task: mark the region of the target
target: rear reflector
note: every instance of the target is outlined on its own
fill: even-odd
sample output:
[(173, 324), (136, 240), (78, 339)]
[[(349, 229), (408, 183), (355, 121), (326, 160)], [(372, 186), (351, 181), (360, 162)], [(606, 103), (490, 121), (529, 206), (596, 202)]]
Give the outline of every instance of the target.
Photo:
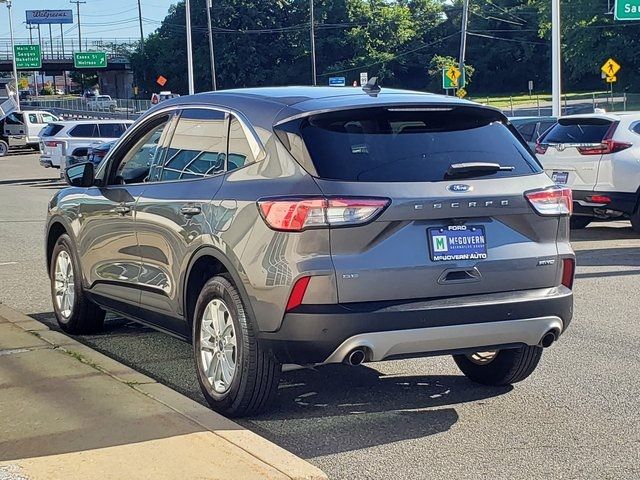
[(573, 206), (571, 188), (553, 187), (548, 189), (532, 191), (525, 193), (525, 196), (537, 213), (544, 216), (552, 216), (571, 215)]
[(258, 205), (261, 215), (269, 227), (275, 230), (286, 231), (302, 231), (308, 228), (313, 228), (337, 226), (351, 226), (364, 224), (374, 219), (389, 205), (389, 199), (369, 198), (320, 198), (272, 198), (259, 200)]
[(610, 197), (602, 195), (594, 195), (592, 196), (587, 196), (586, 199), (588, 202), (600, 204), (608, 204), (612, 201)]
[(306, 276), (298, 279), (294, 285), (289, 298), (285, 311), (288, 312), (296, 308), (302, 304), (311, 276)]
[(570, 258), (563, 259), (562, 284), (563, 285), (571, 290), (574, 282), (575, 264), (575, 260)]

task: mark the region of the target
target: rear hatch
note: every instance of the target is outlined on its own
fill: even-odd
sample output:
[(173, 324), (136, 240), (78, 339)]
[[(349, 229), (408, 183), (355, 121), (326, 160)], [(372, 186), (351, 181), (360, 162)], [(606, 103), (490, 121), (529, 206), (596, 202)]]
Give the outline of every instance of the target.
[[(364, 224), (330, 228), (331, 253), (337, 275), (338, 295), (340, 303), (433, 298), (551, 287), (558, 283), (557, 238), (559, 217), (538, 215), (525, 197), (524, 192), (549, 187), (552, 183), (500, 113), (475, 106), (420, 106), (413, 107), (375, 107), (324, 113), (286, 123), (277, 127), (276, 131), (294, 157), (314, 175), (321, 190), (330, 199), (387, 199), (386, 208), (374, 220)], [(342, 209), (341, 214), (349, 215), (349, 209)]]
[(64, 125), (57, 123), (50, 123), (44, 127), (40, 133), (39, 147), (43, 157), (49, 158), (54, 157), (58, 159), (64, 154), (65, 142), (64, 140), (56, 139), (55, 136), (64, 129)]
[(598, 170), (602, 157), (607, 151), (607, 141), (611, 139), (617, 123), (612, 119), (604, 117), (569, 117), (562, 119), (543, 136), (536, 147), (536, 152), (546, 172), (553, 181), (579, 191), (593, 191), (597, 182)]

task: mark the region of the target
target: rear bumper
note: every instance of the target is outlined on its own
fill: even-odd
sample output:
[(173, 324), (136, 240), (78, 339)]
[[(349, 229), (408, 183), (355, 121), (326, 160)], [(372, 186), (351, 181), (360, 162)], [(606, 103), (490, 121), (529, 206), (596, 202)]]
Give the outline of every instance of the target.
[(50, 157), (47, 157), (41, 156), (39, 160), (40, 165), (46, 168), (50, 168), (53, 167), (52, 161)]
[(303, 305), (285, 316), (281, 327), (277, 332), (261, 333), (262, 340), (271, 347), (283, 363), (304, 364), (316, 364), (342, 361), (346, 351), (363, 345), (370, 350), (370, 361), (399, 356), (446, 353), (479, 347), (513, 346), (519, 344), (538, 344), (544, 334), (552, 329), (562, 332), (569, 326), (573, 312), (573, 295), (571, 290), (561, 287), (402, 303), (379, 302), (362, 304), (328, 305)]
[[(576, 215), (600, 217), (600, 218), (613, 217), (624, 215), (630, 215), (634, 213), (638, 202), (638, 194), (635, 192), (630, 193), (626, 192), (609, 192), (573, 190), (574, 214)], [(599, 203), (592, 200), (592, 196), (605, 196), (611, 199), (611, 202), (605, 203)]]

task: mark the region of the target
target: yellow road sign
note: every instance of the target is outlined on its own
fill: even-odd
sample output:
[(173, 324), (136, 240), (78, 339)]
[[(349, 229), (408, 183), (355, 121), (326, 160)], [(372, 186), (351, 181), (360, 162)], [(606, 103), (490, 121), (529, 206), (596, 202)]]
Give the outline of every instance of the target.
[(614, 77), (621, 68), (621, 67), (614, 59), (610, 58), (609, 58), (601, 68), (601, 70), (605, 73), (607, 77)]
[(462, 99), (463, 98), (467, 95), (467, 91), (463, 88), (460, 88), (456, 93), (457, 96)]
[(454, 66), (450, 66), (446, 72), (446, 76), (451, 80), (453, 84), (457, 85), (458, 83), (458, 79), (460, 78), (461, 74), (460, 70)]
[(615, 76), (608, 77), (610, 76), (606, 77), (606, 82), (609, 83), (613, 83), (617, 82), (617, 77)]

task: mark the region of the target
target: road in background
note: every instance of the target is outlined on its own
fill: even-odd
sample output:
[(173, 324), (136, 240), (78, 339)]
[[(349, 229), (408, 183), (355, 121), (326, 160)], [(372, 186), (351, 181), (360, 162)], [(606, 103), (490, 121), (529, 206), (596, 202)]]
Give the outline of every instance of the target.
[[(313, 463), (335, 478), (385, 478), (402, 479), (452, 478), (534, 479), (561, 478), (640, 478), (640, 437), (637, 393), (640, 389), (640, 335), (638, 306), (640, 302), (640, 235), (632, 232), (627, 221), (596, 225), (573, 235), (578, 258), (575, 317), (572, 326), (556, 345), (546, 351), (539, 367), (529, 379), (511, 388), (490, 388), (473, 385), (461, 375), (449, 357), (384, 362), (357, 367), (336, 365), (284, 373), (277, 404), (274, 411), (239, 423)], [(58, 186), (56, 172), (39, 167), (36, 155), (13, 155), (0, 159), (0, 285), (0, 300), (54, 326), (43, 254), (43, 228), (47, 201)], [(190, 346), (172, 337), (110, 315), (104, 333), (77, 339), (203, 403), (196, 380)]]

